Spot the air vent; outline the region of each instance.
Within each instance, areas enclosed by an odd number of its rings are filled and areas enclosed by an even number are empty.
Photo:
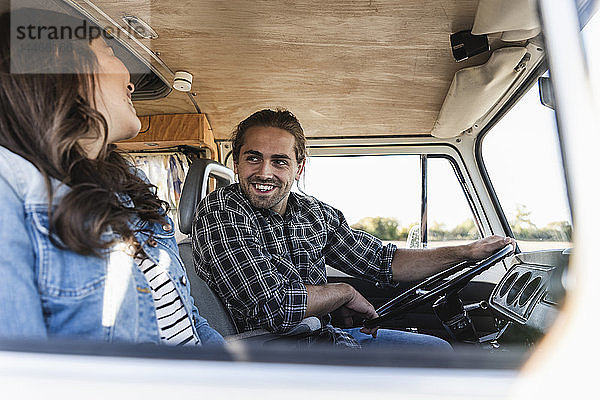
[[[522,291],[519,297],[518,304],[520,307],[524,307],[533,297],[534,294],[540,286],[542,280],[539,276],[529,281],[525,287]]]
[[[525,272],[524,274],[520,275],[516,281],[512,285],[509,290],[508,294],[506,297],[506,303],[509,305],[513,305],[517,297],[528,282],[532,276],[531,272]]]
[[[499,293],[500,297],[503,297],[508,291],[512,286],[516,279],[519,275],[517,272],[513,272],[508,278],[502,285]]]
[[[494,309],[521,323],[526,323],[536,303],[544,295],[554,267],[543,266],[524,264],[519,264],[512,267],[505,276],[501,282],[497,285],[492,294],[489,303]]]

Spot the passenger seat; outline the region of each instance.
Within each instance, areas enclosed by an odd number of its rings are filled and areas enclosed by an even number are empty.
[[[215,161],[207,159],[196,159],[191,165],[186,176],[179,205],[179,221],[180,231],[189,236],[179,243],[179,251],[189,279],[192,297],[200,313],[209,323],[212,327],[224,336],[227,342],[233,342],[241,340],[263,343],[275,340],[282,337],[262,329],[248,332],[239,332],[229,312],[219,297],[209,286],[205,281],[198,276],[195,270],[190,236],[195,213],[198,204],[209,192],[209,176],[215,179],[217,188],[227,186],[235,181],[234,171]],[[321,321],[315,317],[307,317],[285,337],[309,333],[321,328]]]

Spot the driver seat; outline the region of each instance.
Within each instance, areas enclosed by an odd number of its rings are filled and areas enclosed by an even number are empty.
[[[179,252],[188,276],[192,296],[196,306],[203,317],[207,319],[208,323],[224,337],[227,342],[233,342],[241,340],[264,343],[278,339],[283,336],[274,334],[263,329],[243,332],[238,329],[231,315],[219,297],[213,290],[195,271],[191,240],[191,234],[194,217],[197,206],[200,202],[209,192],[209,178],[214,178],[216,182],[216,188],[225,187],[235,181],[234,171],[215,161],[207,159],[196,159],[192,163],[186,176],[179,204],[179,225],[180,231],[189,236],[178,243]],[[287,333],[284,337],[307,334],[321,328],[321,321],[316,317],[307,317],[291,331]]]

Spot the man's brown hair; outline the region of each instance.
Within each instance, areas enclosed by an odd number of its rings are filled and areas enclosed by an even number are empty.
[[[232,150],[234,162],[238,163],[240,151],[245,141],[245,135],[248,130],[253,127],[269,127],[278,128],[286,131],[293,135],[295,139],[295,144],[294,148],[297,162],[300,163],[306,158],[306,139],[302,128],[297,118],[290,111],[283,109],[272,110],[270,109],[264,109],[254,113],[239,123],[233,133],[231,138],[233,150]]]

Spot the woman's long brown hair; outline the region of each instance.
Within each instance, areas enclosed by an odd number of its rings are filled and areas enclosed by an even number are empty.
[[[0,16],[0,145],[25,158],[39,170],[46,180],[49,200],[52,205],[53,191],[49,179],[53,177],[72,188],[51,211],[50,232],[56,233],[65,247],[80,254],[100,256],[112,243],[102,238],[102,234],[110,228],[125,240],[133,242],[133,234],[139,227],[130,226],[131,218],[136,214],[142,221],[163,223],[167,204],[154,194],[153,187],[138,177],[131,165],[115,150],[115,146],[107,144],[108,125],[105,119],[95,108],[95,99],[97,59],[85,40],[50,40],[36,59],[31,59],[31,52],[23,51],[12,41],[13,48],[11,53],[11,17],[9,13]],[[41,26],[59,23],[66,26],[79,26],[83,21],[66,15],[41,10],[23,9],[12,13],[22,13],[19,18]],[[83,138],[96,138],[104,142],[97,159],[89,159],[78,142]],[[23,73],[31,62],[42,63],[51,73]],[[127,207],[118,199],[117,194],[127,194],[135,205],[131,208]],[[56,73],[62,66],[69,66],[71,73]]]

